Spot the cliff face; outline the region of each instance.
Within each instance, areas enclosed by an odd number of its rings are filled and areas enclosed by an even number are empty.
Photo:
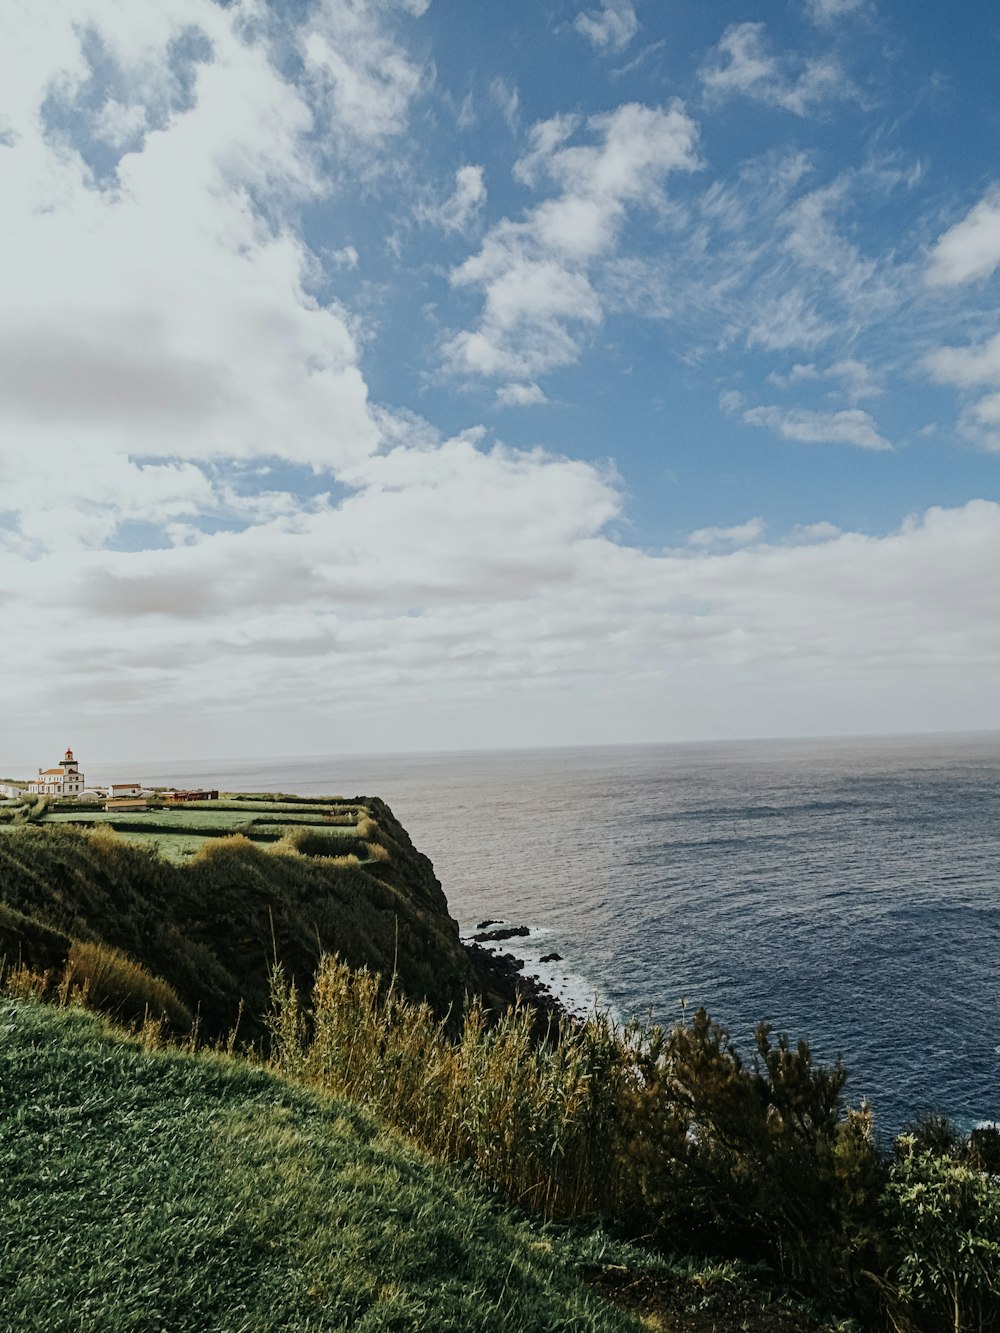
[[[185,1006],[200,1017],[209,1036],[226,1032],[235,1021],[242,1001],[246,1035],[257,1035],[268,1003],[268,976],[276,960],[301,987],[308,987],[322,953],[335,953],[351,965],[393,976],[408,995],[427,999],[439,1013],[460,1009],[466,993],[482,994],[494,1005],[513,998],[513,980],[465,950],[430,861],[418,851],[384,802],[376,798],[359,798],[342,806],[352,811],[357,825],[346,830],[303,823],[305,814],[273,813],[271,826],[246,824],[249,835],[206,837],[198,852],[178,864],[165,859],[152,844],[145,846],[108,830],[42,823],[0,830],[0,956],[39,969],[62,969],[74,941],[96,942],[118,949],[173,986]]]

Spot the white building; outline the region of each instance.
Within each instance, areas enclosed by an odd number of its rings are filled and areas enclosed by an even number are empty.
[[[72,797],[77,798],[84,792],[85,780],[71,749],[67,749],[62,762],[59,766],[46,770],[39,769],[37,778],[31,780],[28,785],[28,792],[55,797]]]
[[[140,783],[115,783],[109,785],[107,794],[109,799],[131,799],[141,797],[143,789]]]

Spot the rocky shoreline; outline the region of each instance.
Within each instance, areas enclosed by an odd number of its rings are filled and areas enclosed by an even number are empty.
[[[553,1025],[579,1021],[579,1017],[554,992],[550,983],[526,970],[527,965],[524,959],[488,946],[497,945],[509,940],[530,938],[532,929],[523,925],[507,925],[492,919],[477,924],[476,932],[462,941],[469,958],[486,983],[486,988],[495,991],[505,1006],[518,1002],[528,1005],[538,1013],[541,1026],[549,1030]],[[537,961],[545,964],[563,961],[561,954],[552,951]]]

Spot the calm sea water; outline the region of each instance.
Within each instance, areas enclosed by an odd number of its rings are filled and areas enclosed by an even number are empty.
[[[621,1014],[640,1013],[671,1021],[681,1000],[706,1007],[744,1046],[759,1019],[810,1043],[821,1059],[842,1054],[851,1072],[849,1098],[871,1100],[881,1132],[890,1134],[927,1108],[941,1110],[965,1127],[1000,1114],[1000,735],[686,745],[191,764],[143,772],[147,782],[211,783],[233,789],[281,789],[307,794],[380,794],[431,860],[464,931],[489,916],[532,926],[528,960],[552,949],[565,957],[554,978],[568,996],[594,991]]]

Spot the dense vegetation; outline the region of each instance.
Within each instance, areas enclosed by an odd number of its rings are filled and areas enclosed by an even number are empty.
[[[364,1105],[446,1160],[470,1162],[510,1199],[551,1219],[601,1215],[666,1247],[765,1261],[801,1290],[855,1312],[867,1325],[921,1333],[1000,1329],[1000,1182],[996,1135],[962,1140],[934,1121],[900,1138],[888,1160],[875,1147],[869,1114],[844,1106],[845,1069],[815,1067],[808,1046],[758,1029],[756,1059],[747,1063],[703,1010],[668,1032],[634,1023],[620,1030],[603,1014],[563,1029],[555,1043],[534,1041],[528,1016],[515,1010],[491,1027],[473,1003],[457,1041],[429,1011],[330,958],[323,964],[307,1009],[292,986],[277,980],[272,1058],[287,1075]]]

